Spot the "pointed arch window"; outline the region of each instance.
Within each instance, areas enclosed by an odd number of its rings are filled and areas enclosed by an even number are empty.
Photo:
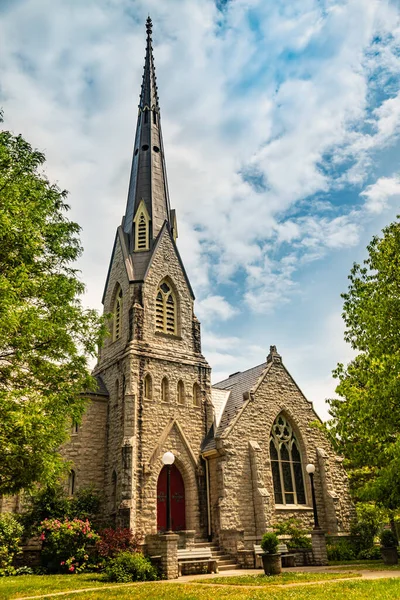
[[[76,476],[75,471],[73,470],[71,470],[69,474],[68,481],[68,492],[69,496],[73,496],[75,492]]]
[[[177,333],[177,303],[176,298],[169,284],[164,281],[158,286],[156,297],[156,331],[174,335]]]
[[[169,383],[167,377],[165,377],[162,379],[161,386],[161,400],[164,402],[169,402]]]
[[[121,336],[122,322],[122,290],[120,287],[116,297],[114,307],[113,337],[113,341],[119,340]]]
[[[185,403],[185,391],[184,384],[181,380],[178,382],[177,389],[177,398],[178,404],[184,405]]]
[[[111,500],[112,510],[116,512],[117,502],[117,475],[115,469],[112,474],[111,491]]]
[[[143,200],[141,200],[134,219],[135,229],[135,244],[134,251],[145,251],[149,250],[149,215]]]
[[[115,405],[118,405],[119,401],[120,391],[119,380],[117,379],[115,383]]]
[[[276,419],[272,427],[270,438],[270,455],[275,498],[275,504],[305,505],[306,501],[302,461],[300,447],[292,428],[292,427],[284,415],[280,414]]]
[[[196,381],[193,386],[193,405],[197,407],[200,407],[201,405],[201,391],[200,387]]]
[[[144,379],[144,398],[147,400],[152,400],[153,396],[152,387],[152,379],[150,374],[147,374]]]

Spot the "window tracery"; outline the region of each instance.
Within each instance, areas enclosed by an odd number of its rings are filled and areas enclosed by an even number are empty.
[[[270,438],[270,455],[275,497],[275,504],[298,504],[302,505],[306,504],[303,470],[300,448],[299,444],[293,431],[292,427],[284,415],[280,414],[276,419],[272,427]]]
[[[164,281],[158,286],[156,297],[156,331],[174,335],[177,333],[177,314],[177,304],[175,296],[169,284]]]

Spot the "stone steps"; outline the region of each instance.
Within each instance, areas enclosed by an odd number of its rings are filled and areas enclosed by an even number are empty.
[[[201,548],[210,547],[212,556],[217,562],[219,571],[225,571],[237,569],[238,567],[233,558],[220,548],[218,542],[209,542],[206,540],[196,540],[195,544],[195,548]]]

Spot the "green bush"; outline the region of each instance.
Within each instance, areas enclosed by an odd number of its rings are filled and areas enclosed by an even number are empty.
[[[279,539],[275,533],[265,533],[262,538],[261,543],[260,545],[264,552],[271,554],[275,554],[277,551],[277,547],[279,543]]]
[[[377,560],[381,559],[381,551],[379,546],[374,545],[370,548],[362,550],[358,553],[357,558],[361,560]]]
[[[101,500],[97,491],[91,488],[84,488],[79,490],[73,497],[68,497],[62,485],[56,485],[42,488],[36,490],[28,497],[27,502],[28,507],[23,516],[23,522],[28,534],[36,531],[40,524],[46,519],[57,519],[61,520],[74,518],[93,521],[99,513]]]
[[[23,527],[11,513],[0,514],[0,576],[9,575],[13,575],[15,572],[12,562],[15,555],[19,552],[23,531]]]
[[[123,583],[135,581],[152,581],[158,579],[157,571],[148,558],[144,557],[142,553],[121,552],[115,558],[110,560],[106,570],[106,577],[109,581]]]
[[[300,520],[294,517],[292,517],[274,527],[275,531],[278,535],[283,535],[290,536],[289,540],[285,542],[288,548],[289,549],[300,548],[304,548],[311,549],[311,540],[307,536],[308,531],[303,526]]]
[[[383,510],[377,507],[372,503],[365,503],[359,502],[356,506],[357,519],[351,525],[351,535],[356,537],[355,542],[358,552],[372,548],[374,544],[374,540],[377,534],[382,522],[386,518]]]
[[[333,544],[327,544],[327,553],[329,561],[345,561],[354,560],[356,557],[354,546],[347,540],[342,540],[338,542]]]
[[[390,529],[386,529],[381,532],[380,537],[380,542],[382,547],[387,548],[397,547],[398,543],[396,538],[392,531]]]

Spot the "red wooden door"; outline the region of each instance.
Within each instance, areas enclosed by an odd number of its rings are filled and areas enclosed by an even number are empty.
[[[186,528],[185,515],[185,496],[184,483],[179,469],[173,464],[171,467],[171,475],[170,479],[171,487],[171,526],[173,531],[183,530]],[[166,508],[167,486],[167,468],[164,466],[160,473],[157,486],[157,531],[166,531]]]

